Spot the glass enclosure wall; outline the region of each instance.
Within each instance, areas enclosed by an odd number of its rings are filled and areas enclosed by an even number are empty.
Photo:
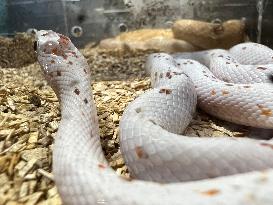
[[[7,7],[6,3],[8,2],[5,1],[0,1],[0,36],[1,34],[3,35],[7,35]]]
[[[70,36],[78,45],[83,45],[87,42],[100,40],[126,31],[140,28],[163,27],[165,28],[170,27],[175,20],[186,18],[208,21],[223,21],[231,19],[244,19],[247,26],[247,33],[251,40],[263,43],[272,47],[273,45],[273,32],[270,26],[273,19],[273,1],[267,0],[169,0],[19,0],[2,0],[0,4],[0,15],[1,19],[0,26],[0,35],[12,35],[16,32],[24,32],[31,28],[42,29],[52,29]]]

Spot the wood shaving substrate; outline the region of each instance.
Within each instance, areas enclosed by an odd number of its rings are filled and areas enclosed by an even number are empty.
[[[57,191],[52,172],[52,147],[60,119],[59,103],[53,91],[47,84],[37,62],[26,66],[21,66],[13,67],[6,62],[5,68],[0,68],[0,75],[1,79],[0,84],[0,204],[14,205],[15,204],[25,204],[29,205],[40,204],[62,204]],[[147,55],[154,51],[128,52],[108,52],[96,49],[87,48],[83,52],[91,66],[93,82],[92,86],[98,111],[100,127],[100,133],[102,146],[106,157],[112,167],[116,170],[117,174],[129,177],[129,174],[120,153],[119,146],[119,135],[118,124],[124,109],[126,105],[150,87],[150,79],[145,75],[144,68],[144,62]],[[226,129],[221,121],[216,120],[209,117],[205,114],[198,114],[191,124],[186,133],[192,136],[234,136],[238,134],[242,134],[241,130],[237,132],[231,129]],[[20,58],[25,58],[26,52],[21,56],[17,56],[16,62],[20,62]],[[0,56],[2,60],[4,56]]]

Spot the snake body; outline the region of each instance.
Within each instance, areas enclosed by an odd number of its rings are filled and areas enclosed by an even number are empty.
[[[255,83],[272,83],[273,63],[273,53],[272,49],[260,44],[254,43],[241,43],[231,48],[229,51],[221,49],[215,49],[204,51],[184,53],[177,53],[173,55],[174,58],[179,59],[187,58],[191,59],[196,60],[210,68],[210,69],[217,78],[222,80],[226,82],[235,83],[239,84],[244,83],[250,84]]]
[[[223,119],[241,124],[265,128],[273,128],[273,116],[271,112],[273,108],[273,89],[270,82],[247,84],[236,84],[224,82],[216,78],[207,67],[194,60],[182,59],[175,59],[167,54],[153,54],[148,57],[146,67],[151,74],[153,88],[139,97],[128,106],[123,115],[120,124],[121,151],[133,176],[147,181],[136,180],[128,181],[116,175],[114,171],[108,166],[102,151],[99,138],[97,114],[90,87],[90,72],[87,62],[80,52],[74,47],[69,38],[51,31],[39,31],[36,36],[38,60],[47,79],[56,93],[60,101],[62,118],[56,138],[53,153],[53,172],[58,190],[65,204],[157,204],[211,204],[273,204],[273,198],[273,159],[273,149],[272,140],[256,140],[245,138],[206,138],[190,137],[181,135],[191,120],[196,108],[196,104],[209,113]],[[164,182],[178,182],[180,181],[194,181],[190,182],[162,184]]]

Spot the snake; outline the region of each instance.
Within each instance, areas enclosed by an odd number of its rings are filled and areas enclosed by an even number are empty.
[[[198,106],[209,114],[225,120],[243,125],[265,128],[273,128],[273,89],[270,82],[264,82],[248,84],[226,82],[215,77],[208,67],[195,60],[175,57],[165,53],[156,53],[148,56],[145,67],[151,76],[152,88],[139,96],[126,108],[120,121],[120,147],[126,163],[132,176],[130,179],[118,176],[105,159],[100,142],[98,120],[95,103],[93,99],[89,66],[85,58],[73,44],[68,37],[50,30],[39,30],[36,35],[35,47],[38,60],[46,79],[55,92],[60,102],[61,118],[53,149],[53,172],[56,186],[64,204],[109,204],[114,205],[189,204],[193,205],[240,204],[261,204],[268,205],[273,203],[273,147],[272,140],[253,139],[245,137],[192,137],[183,135],[183,132],[190,122]]]

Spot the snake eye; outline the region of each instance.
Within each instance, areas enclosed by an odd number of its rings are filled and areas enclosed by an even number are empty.
[[[34,51],[37,51],[38,43],[36,40],[33,45]]]
[[[272,82],[273,82],[273,73],[272,73],[268,75],[268,79]]]

